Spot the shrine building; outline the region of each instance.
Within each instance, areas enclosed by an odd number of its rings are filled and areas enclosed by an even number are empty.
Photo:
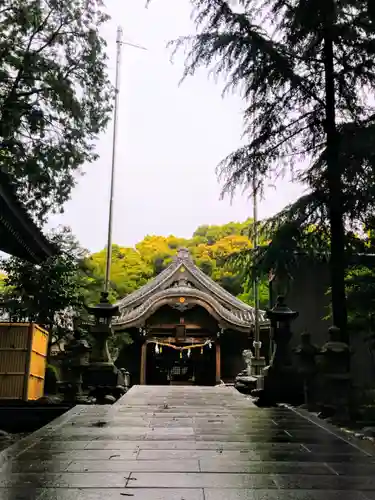
[[[125,331],[131,336],[132,343],[124,346],[116,362],[119,367],[125,367],[131,374],[133,384],[164,385],[168,384],[201,385],[214,385],[222,381],[231,382],[244,367],[242,351],[251,348],[254,333],[255,309],[236,298],[200,270],[193,262],[188,250],[181,248],[178,252],[171,264],[155,278],[139,289],[119,301],[119,315],[113,322],[114,330]],[[264,312],[259,310],[259,321],[261,337],[267,340],[269,336],[269,325]],[[263,349],[267,349],[266,341]]]

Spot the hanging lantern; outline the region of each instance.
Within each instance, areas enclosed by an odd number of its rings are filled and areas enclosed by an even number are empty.
[[[155,346],[155,353],[158,354],[159,354],[159,347],[157,343]]]

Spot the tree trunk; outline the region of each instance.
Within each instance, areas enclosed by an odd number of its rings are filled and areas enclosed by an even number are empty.
[[[343,341],[348,342],[347,316],[345,282],[346,261],[345,252],[345,234],[343,216],[342,185],[342,176],[339,158],[339,141],[336,124],[335,106],[334,42],[333,44],[335,17],[335,0],[326,0],[326,11],[324,41],[325,90],[326,112],[326,120],[325,124],[327,147],[327,175],[329,194],[328,204],[331,234],[330,255],[331,295],[333,324],[340,328]]]

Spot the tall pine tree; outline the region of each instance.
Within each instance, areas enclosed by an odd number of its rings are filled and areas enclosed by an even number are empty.
[[[343,339],[347,340],[347,319],[345,289],[345,237],[344,224],[346,212],[343,194],[343,167],[339,161],[343,145],[339,127],[344,123],[360,124],[374,115],[373,99],[375,82],[375,29],[368,0],[240,0],[233,2],[222,0],[192,0],[198,32],[195,36],[182,37],[174,43],[176,49],[182,46],[188,49],[184,77],[191,75],[201,66],[208,67],[216,75],[224,76],[226,83],[225,88],[240,91],[247,104],[245,114],[245,136],[248,140],[247,144],[224,159],[217,169],[224,182],[223,193],[233,194],[238,187],[251,189],[253,177],[257,175],[259,191],[270,176],[278,176],[286,168],[301,168],[302,161],[309,166],[304,167],[305,179],[312,181],[312,167],[314,167],[314,193],[321,197],[328,210],[330,233],[330,258],[333,322],[342,329]],[[325,190],[318,189],[320,185],[325,186]]]
[[[51,211],[59,211],[69,197],[81,167],[93,161],[96,157],[94,148],[97,137],[107,124],[112,104],[112,90],[107,73],[106,43],[100,34],[101,27],[108,19],[101,0],[2,0],[0,10],[0,119],[1,167],[10,174],[19,194],[30,213],[40,222],[44,222]]]

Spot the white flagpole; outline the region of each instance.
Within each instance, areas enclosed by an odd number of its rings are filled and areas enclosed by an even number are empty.
[[[109,291],[110,278],[112,254],[112,238],[113,216],[114,195],[115,179],[116,156],[118,120],[118,109],[119,103],[121,64],[121,50],[123,45],[128,45],[143,50],[147,50],[145,47],[127,42],[122,42],[123,31],[121,27],[117,27],[117,31],[116,46],[117,44],[116,66],[115,89],[114,117],[113,132],[112,160],[110,192],[109,208],[108,231],[107,241],[106,264],[104,290],[104,294],[107,295]]]
[[[120,72],[121,60],[122,38],[123,32],[121,27],[118,27],[117,31],[116,46],[117,44],[116,67],[115,90],[114,117],[113,132],[112,158],[111,177],[110,191],[109,210],[107,246],[106,264],[104,288],[104,293],[107,294],[109,290],[112,250],[112,238],[113,216],[114,191],[115,181],[116,152],[117,140],[118,116],[119,95],[120,89]]]

